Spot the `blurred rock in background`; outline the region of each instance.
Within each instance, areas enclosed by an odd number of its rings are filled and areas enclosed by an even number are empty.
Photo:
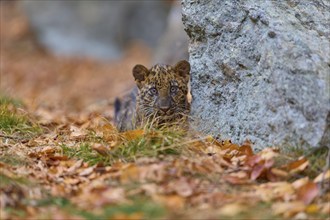
[[[42,1],[36,0],[26,0],[21,2],[21,6],[27,16],[33,30],[37,33],[37,37],[41,43],[52,52],[59,55],[78,56],[84,56],[105,59],[110,59],[119,58],[126,47],[132,41],[139,40],[154,48],[166,29],[167,18],[171,5],[171,1],[104,1],[100,0],[90,1],[62,1],[46,0]]]
[[[188,51],[188,43],[189,39],[185,31],[184,32],[184,27],[182,21],[182,17],[181,10],[182,12],[180,1],[174,2],[169,14],[167,21],[167,27],[165,32],[160,39],[158,44],[156,48],[153,60],[153,63],[163,63],[173,65],[180,60],[188,60],[189,56]]]

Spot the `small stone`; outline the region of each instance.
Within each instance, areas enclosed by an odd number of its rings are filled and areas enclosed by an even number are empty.
[[[268,31],[268,36],[271,38],[275,38],[276,37],[276,33],[274,31],[270,31],[269,33]]]

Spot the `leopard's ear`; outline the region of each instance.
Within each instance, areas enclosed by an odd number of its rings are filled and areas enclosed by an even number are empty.
[[[139,65],[135,65],[132,72],[133,72],[133,75],[135,79],[136,85],[137,83],[138,88],[141,88],[142,87],[142,83],[146,78],[149,71],[145,66],[138,64]]]
[[[189,62],[185,60],[182,60],[180,61],[176,64],[174,68],[177,73],[182,77],[184,78],[187,83],[189,80],[190,70],[190,66]]]

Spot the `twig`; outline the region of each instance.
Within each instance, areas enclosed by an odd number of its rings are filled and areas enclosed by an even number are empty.
[[[0,137],[4,138],[13,139],[15,140],[20,139],[18,138],[20,137],[7,135],[0,133]]]
[[[20,137],[15,136],[7,135],[0,133],[0,138],[5,138],[14,140],[19,141],[19,142],[24,143],[29,141],[29,139],[25,139]]]

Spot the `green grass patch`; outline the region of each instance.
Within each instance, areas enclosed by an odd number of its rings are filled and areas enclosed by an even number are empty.
[[[94,220],[95,219],[111,219],[116,217],[123,218],[134,217],[135,215],[140,217],[144,219],[152,219],[159,218],[165,215],[166,211],[163,207],[157,204],[146,199],[134,199],[129,202],[121,204],[108,205],[97,211],[97,213],[93,213],[93,211],[88,211],[77,207],[68,200],[68,199],[60,197],[49,197],[49,198],[37,201],[37,205],[36,206],[40,207],[44,207],[55,206],[59,208],[63,211],[69,214],[76,216],[80,216],[86,219]]]
[[[71,207],[71,204],[69,200],[65,198],[61,197],[48,197],[50,198],[41,199],[43,200],[38,200],[36,204],[38,206],[47,206],[54,205],[59,207],[62,208],[70,205]]]
[[[19,219],[25,219],[27,215],[27,212],[25,210],[16,208],[17,207],[8,207],[4,208],[4,211],[7,215],[13,217],[11,218],[15,217],[14,219],[18,218]]]
[[[6,97],[0,96],[0,124],[1,132],[2,132],[9,135],[16,134],[21,138],[25,138],[37,135],[37,134],[41,133],[42,129],[35,123],[31,121],[27,115],[21,111],[19,111],[19,107],[22,107],[22,103],[20,101]]]
[[[182,149],[180,144],[183,138],[183,134],[179,132],[172,131],[158,130],[149,130],[140,135],[136,135],[133,139],[132,137],[128,138],[129,135],[123,135],[122,140],[118,144],[118,145],[108,150],[107,155],[102,155],[92,148],[92,143],[86,142],[82,143],[78,146],[69,147],[65,145],[61,145],[62,151],[63,149],[63,154],[71,158],[82,159],[87,162],[91,165],[99,163],[103,163],[105,165],[109,165],[113,162],[120,160],[126,162],[131,162],[139,158],[144,157],[157,157],[161,155],[178,155],[181,153]],[[101,143],[105,146],[107,146],[107,142],[99,139],[93,143]]]
[[[66,198],[60,197],[49,197],[44,199],[36,201],[36,206],[39,207],[57,207],[62,211],[74,216],[80,216],[86,219],[97,219],[97,216],[92,213],[78,208],[70,202],[70,200]],[[45,211],[41,216],[38,216],[43,219],[51,219],[53,216],[53,211],[49,210],[49,212]]]
[[[322,172],[326,164],[326,162],[327,158],[329,160],[327,157],[329,149],[330,148],[324,147],[320,147],[322,148],[315,149],[311,149],[305,156],[309,161],[309,166],[307,170],[305,172],[309,177],[314,178]]]
[[[71,158],[82,159],[83,159],[84,162],[88,162],[90,165],[99,164],[97,163],[109,164],[110,160],[110,158],[101,155],[94,150],[92,148],[90,143],[83,143],[78,146],[79,147],[73,146],[74,147],[69,147],[65,145],[61,145],[62,151],[63,149],[63,154],[66,155]]]
[[[125,218],[130,217],[134,218],[135,215],[137,216],[135,218],[138,218],[138,216],[143,219],[153,219],[160,218],[165,216],[166,212],[165,208],[158,204],[149,200],[139,198],[141,199],[136,199],[131,202],[114,206],[111,206],[105,207],[104,211],[102,215],[98,216],[99,219],[110,219],[116,217],[120,217]]]
[[[27,163],[26,159],[16,154],[9,153],[7,152],[2,152],[4,153],[0,155],[0,162],[14,166],[17,166],[26,165]]]
[[[2,188],[11,185],[26,185],[28,186],[32,184],[29,180],[23,177],[10,177],[2,173],[0,173],[0,188]]]
[[[0,95],[0,106],[7,105],[12,105],[16,107],[22,107],[23,105],[22,101],[8,97],[9,96],[4,96]]]
[[[179,132],[174,131],[162,130],[148,130],[142,135],[130,140],[124,141],[121,145],[117,147],[111,152],[111,156],[115,159],[120,159],[126,161],[133,161],[138,158],[143,157],[157,157],[161,155],[180,155],[182,148],[180,148],[180,144],[183,138],[183,134]]]
[[[93,130],[88,130],[87,136],[85,140],[86,141],[90,142],[95,143],[107,144],[107,141],[102,138],[103,137],[97,136],[97,135],[95,131]]]

